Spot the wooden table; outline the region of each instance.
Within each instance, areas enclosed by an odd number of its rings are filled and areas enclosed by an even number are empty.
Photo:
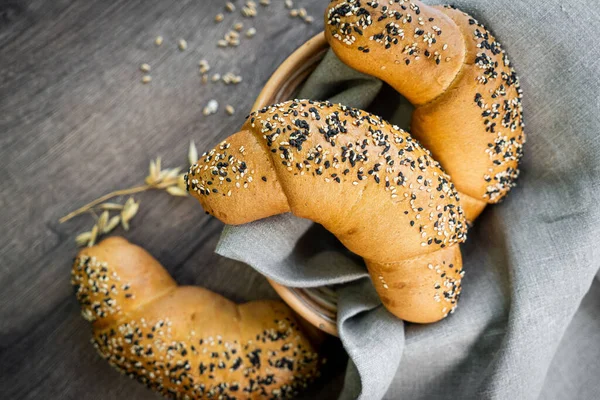
[[[88,214],[60,225],[57,220],[68,212],[112,190],[137,185],[143,181],[151,158],[161,155],[165,166],[185,166],[189,140],[194,139],[199,149],[208,149],[238,129],[269,74],[299,45],[322,29],[323,0],[296,0],[296,7],[305,7],[316,20],[311,25],[289,17],[282,0],[273,0],[270,7],[257,6],[258,15],[252,19],[240,16],[241,1],[236,1],[236,13],[226,13],[223,1],[211,0],[175,1],[18,1],[0,3],[0,227],[0,391],[5,399],[41,398],[82,399],[147,399],[153,395],[142,386],[119,375],[97,356],[90,343],[90,327],[80,316],[70,283],[70,264],[76,252],[75,235],[90,228],[94,221]],[[142,204],[129,232],[115,231],[151,251],[168,269],[180,284],[201,285],[237,301],[277,297],[265,279],[244,264],[217,257],[213,252],[223,224],[206,216],[195,199],[172,197],[163,192],[145,192],[136,196]],[[213,72],[233,72],[243,77],[241,84],[201,83],[197,62],[203,58],[209,61]],[[217,43],[237,20],[258,30],[253,39],[242,37],[240,47],[218,48]],[[320,385],[310,397],[333,398],[338,391],[343,377],[344,361],[333,363],[333,377]],[[202,116],[202,108],[213,98],[222,105],[217,115]],[[143,84],[140,64],[151,64],[152,83]],[[224,112],[225,103],[233,105],[237,111],[233,117]],[[179,38],[187,40],[187,51],[180,51],[176,45]],[[213,18],[221,11],[226,19],[217,25]],[[158,48],[153,41],[158,34],[165,38]]]

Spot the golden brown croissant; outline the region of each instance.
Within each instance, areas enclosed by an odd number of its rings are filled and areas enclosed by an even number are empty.
[[[363,257],[383,303],[393,314],[408,321],[431,322],[441,319],[454,309],[459,296],[462,271],[459,243],[465,240],[466,223],[453,185],[427,151],[402,130],[366,112],[326,102],[291,101],[253,112],[240,131],[201,157],[190,169],[187,179],[188,189],[201,203],[206,211],[227,224],[240,224],[290,211],[297,216],[315,221],[333,233],[350,250]]]
[[[500,201],[513,186],[519,173],[518,166],[525,138],[522,119],[521,92],[518,79],[505,52],[489,31],[469,15],[451,7],[429,6],[415,0],[372,1],[356,0],[333,0],[326,11],[325,22],[327,40],[338,58],[354,69],[377,77],[388,83],[409,100],[417,108],[412,117],[411,134],[423,144],[451,177],[458,191],[468,221],[473,221],[488,204]]]
[[[312,345],[298,325],[290,309],[280,301],[260,301],[237,305],[214,293],[198,287],[179,287],[161,265],[145,251],[121,238],[108,238],[98,245],[81,251],[75,261],[72,271],[72,281],[85,318],[93,323],[93,341],[101,355],[122,372],[171,398],[254,399],[290,397],[318,375],[319,358]]]

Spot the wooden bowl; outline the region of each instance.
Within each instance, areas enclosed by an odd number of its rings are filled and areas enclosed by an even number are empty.
[[[300,86],[314,70],[325,55],[329,47],[325,38],[324,33],[320,33],[303,44],[280,65],[268,80],[253,106],[253,111],[272,104],[292,99]],[[334,336],[338,336],[336,321],[337,315],[337,296],[334,287],[304,288],[293,288],[284,286],[269,279],[271,285],[285,302],[296,312],[310,323],[321,330]]]

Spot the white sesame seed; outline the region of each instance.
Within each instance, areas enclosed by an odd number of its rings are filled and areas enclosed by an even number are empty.
[[[235,30],[239,32],[243,29],[243,23],[239,22],[233,25],[234,30]]]
[[[236,112],[235,111],[234,107],[228,104],[227,106],[226,104],[225,111],[228,113],[226,114],[232,115]]]
[[[200,73],[204,74],[208,72],[210,69],[210,67],[208,63],[203,60],[202,60],[199,65],[200,69]]]
[[[231,2],[227,2],[225,6],[225,8],[228,12],[232,12],[235,11],[235,5]]]
[[[178,46],[181,51],[185,51],[187,48],[187,41],[183,39],[179,39],[178,44]]]
[[[151,82],[152,78],[150,75],[144,75],[142,79],[142,83],[146,84]]]
[[[254,36],[255,36],[256,32],[256,29],[252,27],[250,28],[246,31],[246,36],[250,38]]]
[[[150,72],[151,68],[152,67],[148,64],[146,63],[142,63],[144,64],[141,64],[140,69],[143,72]]]
[[[204,107],[203,112],[203,113],[205,116],[213,114],[217,112],[219,104],[218,103],[216,100],[213,99],[208,102],[208,104]]]
[[[214,20],[215,20],[216,23],[222,22],[224,18],[224,15],[221,13],[220,13],[216,15]]]
[[[162,36],[158,36],[156,37],[154,42],[156,46],[158,46],[162,45],[163,41],[163,37]]]
[[[254,17],[256,14],[256,3],[253,1],[247,1],[245,7],[243,7],[241,12],[244,17]]]

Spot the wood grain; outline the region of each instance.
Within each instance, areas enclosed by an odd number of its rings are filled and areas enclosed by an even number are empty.
[[[269,8],[258,7],[258,17],[244,19],[239,13],[242,2],[237,0],[238,11],[216,25],[213,17],[223,10],[224,1],[99,1],[0,1],[0,250],[0,391],[6,399],[60,398],[65,399],[145,399],[152,396],[145,388],[119,375],[97,356],[89,342],[90,328],[80,315],[69,281],[70,263],[76,252],[74,235],[90,228],[94,221],[86,215],[61,225],[57,221],[62,215],[109,191],[139,184],[144,178],[150,158],[161,155],[165,166],[185,165],[189,139],[194,139],[199,149],[207,149],[237,130],[263,84],[279,63],[298,46],[321,29],[322,0],[295,1],[297,7],[305,7],[315,18],[313,25],[289,18],[281,0],[274,0]],[[142,204],[126,238],[145,247],[166,266],[180,284],[202,285],[237,301],[277,297],[264,278],[243,264],[218,257],[213,252],[223,225],[205,214],[193,199],[174,198],[158,191],[136,195]],[[344,360],[338,345],[328,378],[309,397],[331,398],[337,395],[343,376]],[[201,84],[197,61],[207,58],[214,72],[242,74],[244,81],[238,85]],[[259,31],[253,39],[242,38],[239,48],[217,48],[216,44],[237,20]],[[213,97],[222,105],[218,114],[206,118],[200,110]],[[144,86],[139,66],[142,62],[151,64],[153,81]],[[177,50],[177,38],[188,40],[188,51]],[[232,104],[238,112],[233,116],[225,115],[224,104]],[[156,35],[164,36],[164,44],[157,48],[153,42]]]

